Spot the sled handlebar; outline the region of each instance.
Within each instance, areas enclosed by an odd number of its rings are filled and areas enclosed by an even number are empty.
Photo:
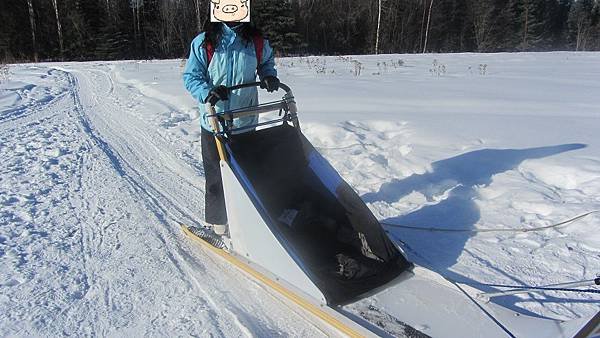
[[[281,100],[248,107],[239,108],[223,112],[217,114],[214,106],[207,97],[205,107],[208,117],[209,122],[213,131],[226,133],[236,131],[233,127],[232,123],[233,119],[248,116],[255,116],[266,113],[278,111],[282,117],[274,122],[288,121],[292,122],[295,127],[299,129],[299,124],[297,118],[297,108],[291,88],[284,83],[280,83],[278,87],[286,92]],[[252,87],[260,87],[262,82],[252,82],[233,86],[227,88],[230,94],[234,90]],[[224,128],[219,128],[221,124]]]
[[[246,88],[255,87],[259,87],[261,86],[261,82],[249,82],[251,83],[247,83],[231,86],[232,87],[227,87],[229,93],[230,93],[235,90]],[[285,84],[280,82],[279,87],[279,88],[284,90],[287,93],[291,93],[291,88]],[[206,102],[210,102],[209,98],[213,95],[211,95],[207,98]]]
[[[244,88],[253,87],[260,87],[261,83],[262,82],[250,82],[252,83],[247,83],[228,87],[229,91],[231,91]],[[287,92],[289,92],[291,91],[290,87],[285,84],[280,82],[279,87],[280,88]]]

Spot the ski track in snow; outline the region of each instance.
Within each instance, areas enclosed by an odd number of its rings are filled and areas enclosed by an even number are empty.
[[[181,233],[177,221],[194,224],[203,218],[203,174],[200,159],[198,116],[194,103],[181,86],[179,60],[148,62],[100,62],[13,66],[15,80],[1,86],[0,99],[0,261],[3,273],[0,277],[0,336],[76,335],[319,336],[320,332],[238,271],[194,245]],[[379,219],[391,224],[453,229],[478,228],[530,228],[553,224],[600,207],[600,170],[598,98],[588,94],[600,89],[590,65],[600,63],[600,54],[595,53],[493,54],[295,58],[277,60],[282,80],[295,89],[303,132],[363,198]],[[600,214],[593,214],[570,225],[538,232],[490,233],[441,233],[386,227],[412,260],[457,281],[538,285],[593,278],[600,270]],[[504,297],[494,300],[512,309],[566,319],[590,315],[599,309],[597,295],[558,292]],[[446,65],[449,73],[437,77],[430,72],[433,58]],[[380,309],[376,298],[355,313]],[[354,77],[354,60],[362,61],[364,75]],[[477,74],[477,64],[488,64],[488,74]],[[389,319],[389,326],[402,319]]]

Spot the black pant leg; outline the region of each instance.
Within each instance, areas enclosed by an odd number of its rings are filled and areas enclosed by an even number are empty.
[[[227,224],[227,218],[225,202],[220,167],[220,159],[213,134],[201,128],[201,141],[202,157],[205,176],[205,221],[210,224]]]

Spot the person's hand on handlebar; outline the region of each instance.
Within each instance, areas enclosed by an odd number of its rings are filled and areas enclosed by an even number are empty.
[[[221,85],[214,88],[209,92],[209,97],[208,95],[207,102],[210,103],[213,107],[219,101],[223,101],[228,100],[229,95],[229,91],[227,87],[223,85]]]
[[[277,77],[273,76],[265,76],[261,81],[261,85],[259,86],[263,89],[265,89],[269,92],[277,91],[279,89],[280,81]]]

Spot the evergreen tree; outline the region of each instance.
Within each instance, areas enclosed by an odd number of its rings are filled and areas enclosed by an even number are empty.
[[[432,13],[432,26],[430,30],[430,41],[429,48],[441,52],[469,51],[474,49],[473,34],[469,20],[466,14],[468,5],[464,0],[438,0],[434,6],[436,10]]]
[[[554,0],[522,0],[516,3],[519,16],[518,34],[520,38],[520,42],[518,45],[519,50],[526,51],[533,51],[543,49],[543,43],[547,37],[547,24],[548,20],[547,16],[546,5],[555,2]]]
[[[596,0],[594,6],[591,18],[591,23],[592,27],[590,36],[591,40],[589,44],[589,50],[600,51],[600,0]]]
[[[469,0],[468,12],[473,31],[473,38],[477,51],[484,52],[509,51],[516,50],[522,39],[520,32],[521,23],[520,21],[521,5],[520,0]]]
[[[98,43],[96,46],[94,53],[95,58],[103,60],[113,60],[133,58],[134,54],[131,49],[131,40],[129,35],[125,33],[116,26],[114,25],[108,25],[103,27],[98,34]]]
[[[573,0],[557,0],[556,5],[556,9],[551,19],[550,28],[551,33],[550,34],[551,44],[549,45],[549,49],[566,49],[568,45],[568,28],[567,23],[570,10]]]
[[[137,53],[133,49],[134,43],[132,37],[132,29],[129,23],[129,12],[127,4],[120,2],[120,4],[113,4],[116,8],[113,7],[114,13],[105,12],[106,10],[101,11],[106,15],[97,15],[97,22],[98,28],[94,42],[95,48],[93,52],[94,58],[104,60],[108,60],[129,59],[134,58]]]
[[[61,7],[62,14],[63,36],[64,43],[63,50],[64,58],[72,60],[92,58],[95,47],[95,36],[97,31],[91,26],[95,18],[86,18],[84,14],[89,11],[88,6],[97,2],[84,2],[76,1],[72,6],[66,7]]]
[[[569,41],[576,51],[582,50],[586,50],[589,41],[593,34],[593,29],[592,24],[594,5],[595,5],[593,0],[577,0],[572,5],[568,17]]]
[[[382,25],[380,43],[380,49],[382,53],[416,52],[419,48],[419,42],[421,5],[422,1],[418,0],[408,0],[406,1],[391,1],[383,2]],[[347,35],[347,43],[351,43],[353,39],[352,35]]]
[[[284,0],[256,0],[251,3],[252,7],[251,18],[263,31],[268,38],[270,43],[277,52],[288,53],[299,50],[300,44],[300,35],[294,31],[295,25],[295,19],[293,15],[291,3]]]
[[[28,6],[24,1],[8,0],[4,0],[0,2],[0,24],[2,25],[0,31],[0,62],[12,62],[28,58],[33,59],[33,50],[32,41],[29,24],[28,11]],[[27,25],[22,28],[23,33],[18,35],[14,28],[20,23]]]

